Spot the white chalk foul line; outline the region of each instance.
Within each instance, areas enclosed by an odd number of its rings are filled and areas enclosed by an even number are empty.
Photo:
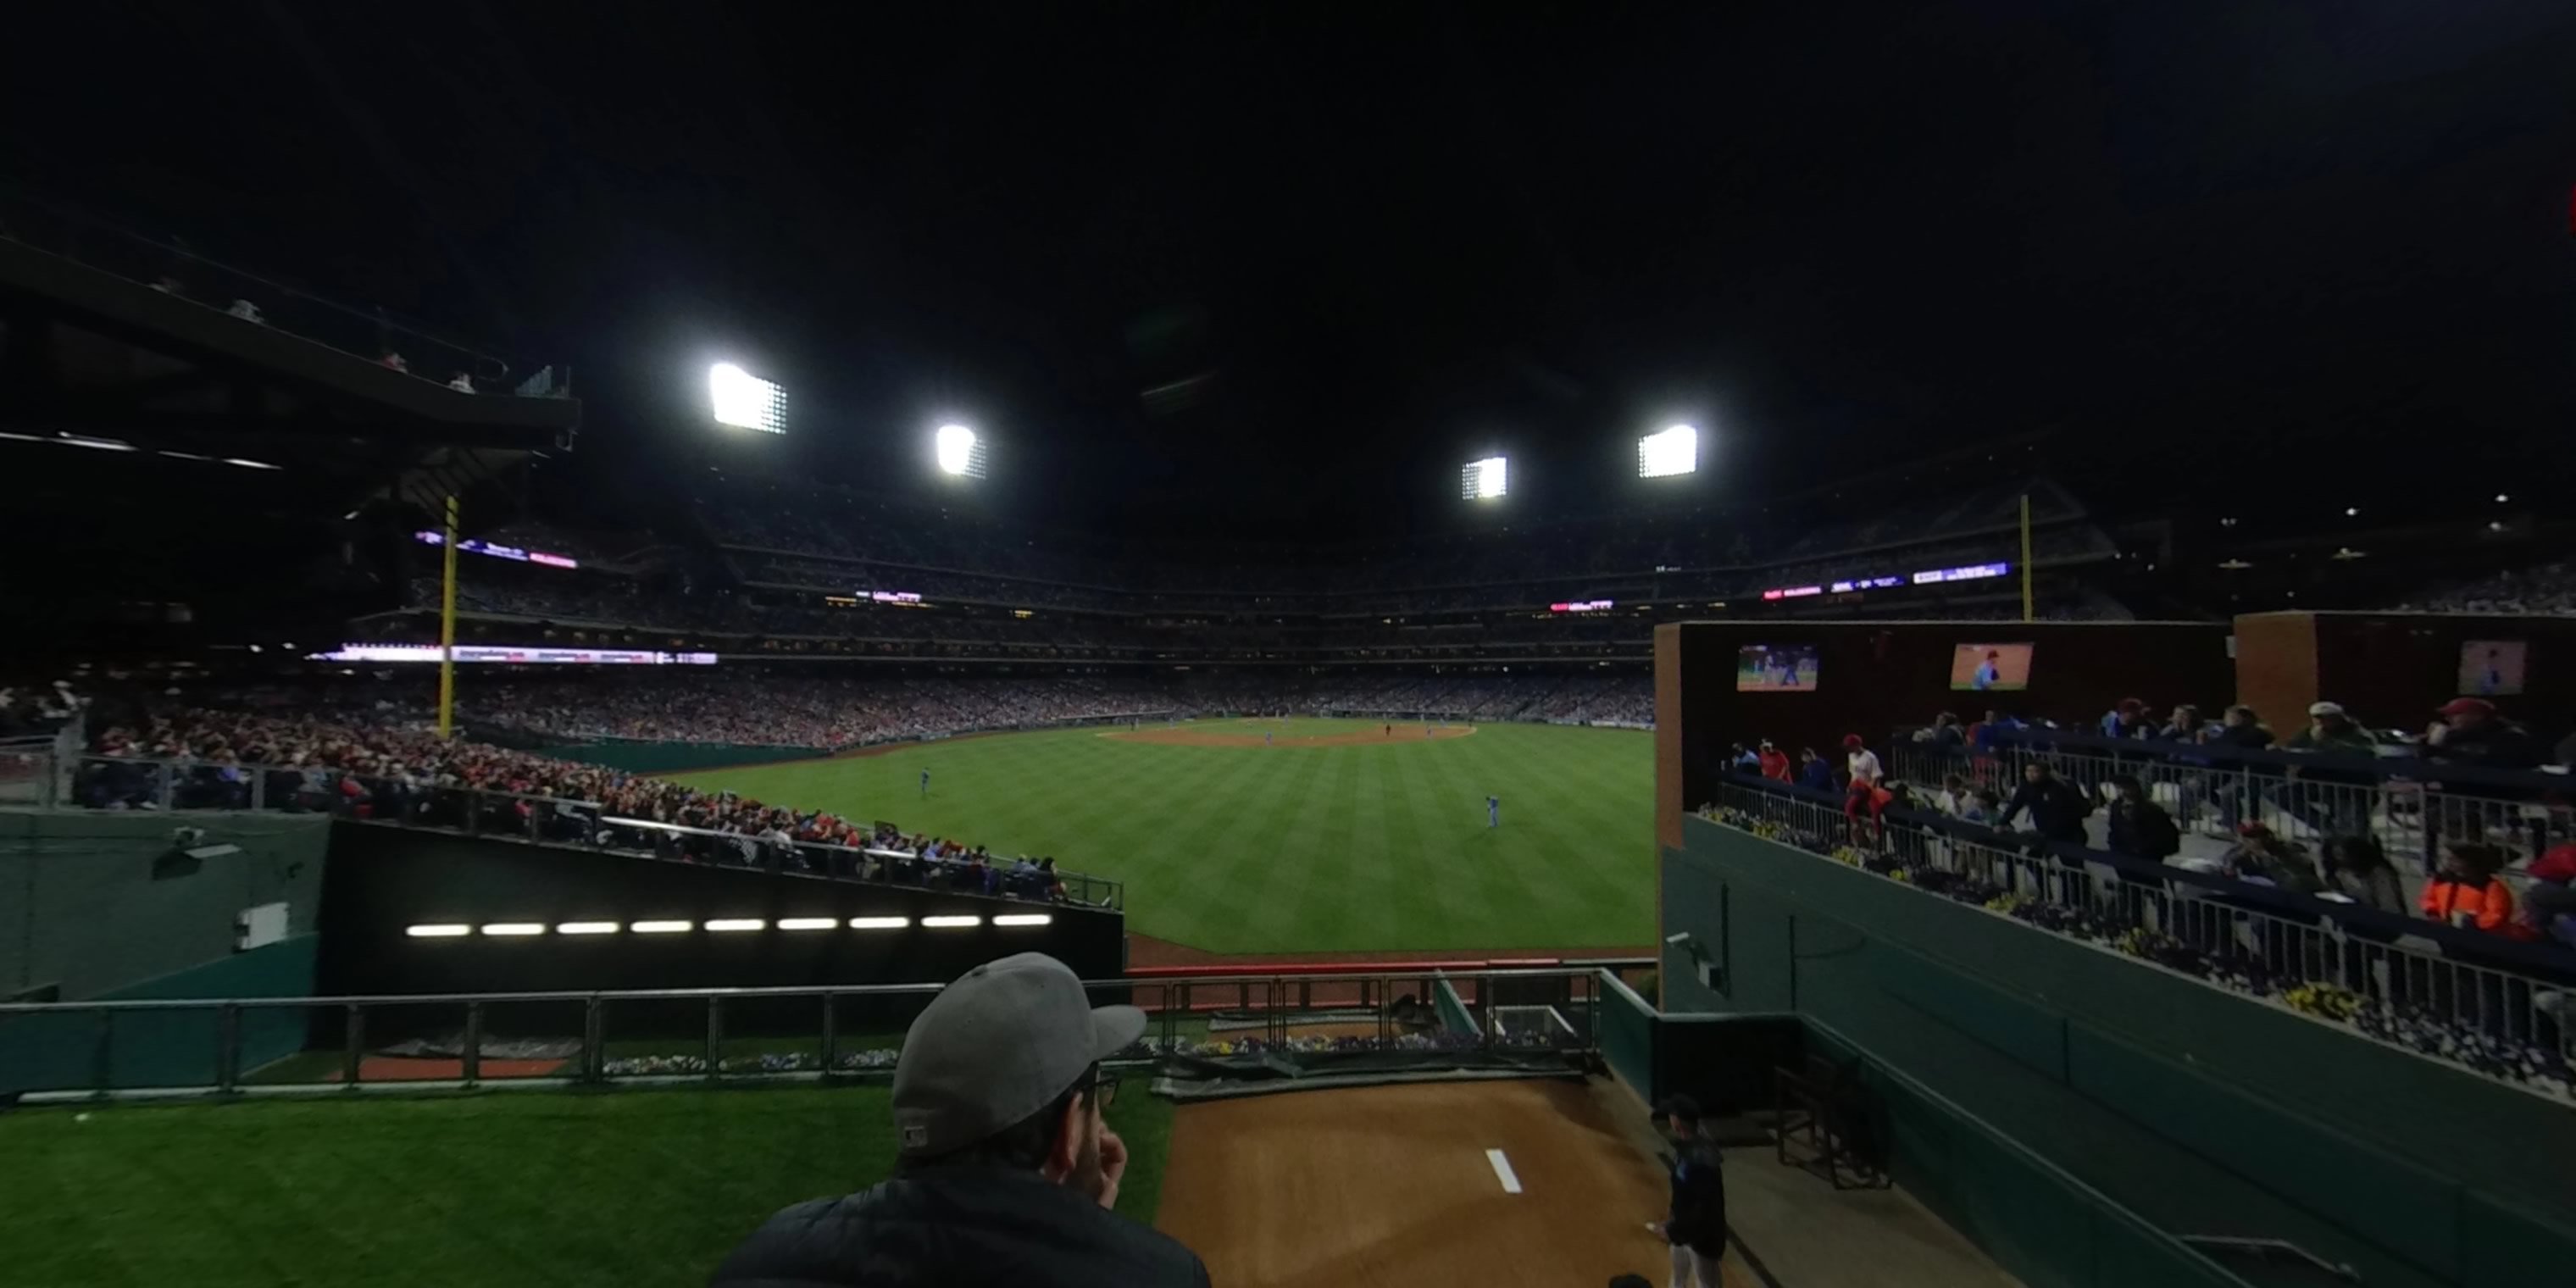
[[[1495,1147],[1484,1152],[1504,1191],[1509,1194],[1522,1193],[1522,1186],[1503,1150]]]

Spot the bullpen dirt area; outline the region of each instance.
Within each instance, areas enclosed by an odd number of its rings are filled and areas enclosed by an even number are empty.
[[[1663,1175],[1631,1146],[1595,1088],[1574,1079],[1420,1084],[1286,1093],[1183,1106],[1175,1117],[1158,1226],[1199,1252],[1217,1284],[1277,1288],[1414,1288],[1423,1284],[1598,1285],[1623,1272],[1667,1279],[1668,1250],[1644,1223],[1663,1214],[1667,1198]],[[1751,1284],[1733,1264],[1725,1266],[1727,1288]]]
[[[1171,727],[1120,731],[1099,735],[1112,740],[1154,744],[1233,748],[1270,746],[1311,747],[1372,745],[1419,741],[1449,740],[1469,736],[1476,732],[1473,726],[1426,728],[1419,724],[1396,723],[1388,733],[1384,727],[1316,734],[1278,733],[1267,736],[1259,732]]]

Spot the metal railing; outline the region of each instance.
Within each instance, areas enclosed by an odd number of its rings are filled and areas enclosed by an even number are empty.
[[[997,857],[982,865],[891,849],[847,846],[708,829],[613,814],[597,802],[451,786],[325,769],[82,755],[64,772],[43,764],[31,772],[40,789],[34,805],[114,810],[318,813],[368,823],[851,881],[877,882],[1005,898],[1124,911],[1124,882],[1059,869],[1045,870]]]
[[[0,804],[47,805],[60,793],[54,780],[56,757],[56,740],[51,734],[0,739]]]
[[[1915,810],[1892,809],[1877,817],[1858,816],[1818,795],[1736,776],[1720,787],[1721,822],[1740,821],[1769,839],[1894,875],[1934,895],[1978,904],[2031,926],[2175,968],[2210,985],[2279,1002],[2305,1013],[2342,1022],[2367,1036],[2529,1089],[2549,1088],[2553,1100],[2576,1094],[2576,953],[2546,944],[2526,944],[2239,880],[1961,824],[1941,824]]]
[[[2184,830],[2208,837],[2233,837],[2241,823],[2259,822],[2282,836],[2313,841],[2336,835],[2374,835],[2390,853],[2431,872],[2446,841],[2486,841],[2533,854],[2576,837],[2576,816],[2569,807],[2576,780],[2565,775],[2485,770],[2420,761],[2237,751],[2189,744],[2091,739],[2078,743],[2025,733],[1984,750],[1898,740],[1888,762],[1895,778],[1929,789],[1951,774],[2008,798],[2027,764],[2040,763],[2099,800],[2112,777],[2133,776]]]
[[[35,1099],[341,1089],[402,1090],[493,1081],[559,1085],[860,1076],[891,1072],[909,1023],[945,985],[923,984],[207,999],[0,1004],[0,1045],[33,1025],[77,1073],[9,1090]],[[1085,982],[1094,1005],[1137,1004],[1150,1014],[1145,1036],[1103,1063],[1134,1068],[1175,1056],[1225,1057],[1268,1052],[1587,1052],[1598,1049],[1597,1000],[1619,986],[1606,968],[1592,965],[1447,971],[1429,963],[1366,971],[1247,977],[1237,974]],[[174,1034],[205,1047],[156,1055],[205,1077],[136,1081],[119,1042],[172,1044]],[[1467,998],[1473,1032],[1442,1024],[1431,999],[1445,986]],[[292,1051],[270,1051],[251,1064],[252,1034],[275,1030],[281,1016],[295,1034]],[[436,1060],[432,1078],[369,1061]],[[1335,1014],[1334,1033],[1300,1039],[1298,1028]],[[1230,1016],[1235,1027],[1215,1027],[1211,1015]]]

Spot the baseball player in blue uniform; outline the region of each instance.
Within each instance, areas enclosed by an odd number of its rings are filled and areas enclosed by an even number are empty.
[[[931,776],[930,771],[925,767],[920,771],[919,778],[920,796],[926,798]]]
[[[1489,820],[1489,828],[1499,828],[1499,796],[1489,795],[1487,801]]]

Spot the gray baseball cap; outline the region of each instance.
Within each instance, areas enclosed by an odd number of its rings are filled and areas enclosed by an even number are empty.
[[[980,1142],[1038,1112],[1070,1088],[1095,1063],[1135,1042],[1146,1029],[1145,1013],[1132,1005],[1094,1008],[1073,970],[1047,954],[1020,953],[975,967],[941,991],[913,1023],[898,1057],[893,1087],[893,1111],[903,1157],[932,1157]]]

